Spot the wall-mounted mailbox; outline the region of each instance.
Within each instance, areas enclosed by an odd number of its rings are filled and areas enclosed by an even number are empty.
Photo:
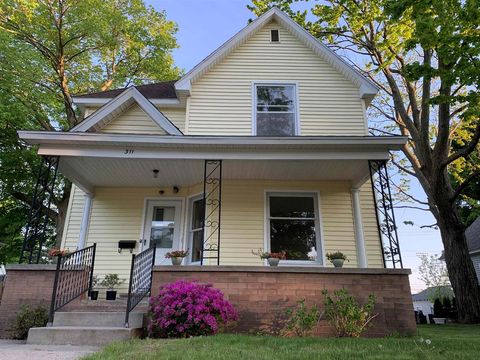
[[[123,249],[124,250],[129,250],[131,254],[132,253],[136,246],[136,243],[138,243],[134,240],[120,240],[118,243],[118,252],[121,253]]]

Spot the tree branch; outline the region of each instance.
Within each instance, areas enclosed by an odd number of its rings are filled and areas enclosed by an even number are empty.
[[[468,186],[471,181],[480,177],[480,168],[479,170],[472,172],[456,189],[453,195],[451,197],[449,201],[453,203],[467,186]]]

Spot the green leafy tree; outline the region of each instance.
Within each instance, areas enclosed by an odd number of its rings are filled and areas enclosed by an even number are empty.
[[[365,0],[333,0],[322,2],[303,0],[253,0],[249,7],[256,15],[260,15],[272,6],[276,6],[290,14],[296,21],[316,37],[329,43],[331,47],[342,55],[350,52],[363,66],[358,68],[379,86],[382,92],[373,105],[378,119],[375,133],[407,135],[409,141],[403,149],[403,162],[392,160],[402,173],[415,177],[421,185],[427,197],[425,204],[432,213],[440,230],[445,251],[445,257],[451,283],[458,301],[459,320],[466,323],[480,322],[480,293],[473,266],[470,260],[464,232],[465,228],[459,212],[459,201],[473,182],[478,181],[480,170],[478,163],[480,128],[479,116],[480,112],[480,36],[478,26],[480,15],[480,0]],[[297,10],[295,2],[310,3],[309,10]],[[453,171],[460,163],[464,163],[457,172]]]
[[[19,236],[19,224],[26,221],[26,206],[30,201],[39,160],[34,151],[18,140],[16,131],[22,129],[33,130],[66,131],[80,122],[79,115],[72,102],[72,94],[97,91],[154,81],[169,80],[179,77],[180,70],[175,66],[171,52],[177,46],[175,36],[177,29],[176,24],[166,18],[166,14],[155,10],[140,0],[5,0],[0,3],[0,128],[2,132],[0,162],[0,221],[8,222],[10,217],[19,221],[0,232],[0,243],[8,244]],[[57,242],[60,238],[71,188],[71,184],[65,179],[61,179],[53,204],[53,210],[48,212],[49,218],[57,225]]]

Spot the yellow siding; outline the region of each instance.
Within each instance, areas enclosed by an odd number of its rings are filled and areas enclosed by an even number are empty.
[[[162,135],[166,133],[136,104],[134,104],[125,112],[105,126],[100,132],[111,133],[121,133],[144,134],[153,134]],[[185,122],[186,112],[184,108],[158,108],[162,113],[166,117],[177,127],[183,132],[185,129]],[[90,107],[85,109],[85,117],[94,113],[99,108],[94,108]]]
[[[344,265],[352,268],[357,266],[350,186],[348,182],[312,182],[240,180],[224,180],[222,190],[221,265],[262,265],[261,261],[250,253],[252,249],[264,248],[265,228],[265,191],[314,191],[319,193],[321,236],[325,252],[343,251],[351,261]],[[158,194],[158,188],[97,188],[93,200],[87,244],[97,243],[97,254],[95,272],[101,277],[107,273],[117,273],[123,278],[128,278],[131,255],[127,252],[118,253],[117,244],[119,240],[139,240],[142,236],[141,232],[145,203],[145,198],[162,198]],[[370,186],[366,184],[361,191],[362,213],[368,263],[368,267],[382,267],[382,261]],[[74,188],[65,229],[63,247],[72,250],[76,250],[83,208],[84,199],[82,190]],[[178,194],[172,194],[168,188],[163,198],[180,197],[186,201],[182,214],[182,242],[187,249],[186,239],[188,214],[186,210],[188,197],[200,193],[203,187],[200,183],[189,188],[181,189]]]
[[[164,108],[159,110],[177,127],[183,132],[184,132],[185,128],[186,110],[183,108]]]
[[[270,23],[193,84],[189,107],[189,116],[187,134],[192,135],[252,135],[252,81],[270,80],[281,81],[296,81],[298,85],[301,135],[367,135],[362,104],[357,87],[321,59],[317,55],[288,32],[274,23]],[[270,43],[269,33],[271,28],[279,28],[281,43]]]
[[[109,133],[141,134],[149,134],[164,135],[165,131],[157,124],[136,104],[134,104],[122,114],[110,122],[101,129],[100,132]]]

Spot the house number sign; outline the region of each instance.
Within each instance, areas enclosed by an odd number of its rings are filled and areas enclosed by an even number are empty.
[[[124,154],[129,155],[129,154],[133,154],[135,150],[130,148],[126,148],[124,152]]]

